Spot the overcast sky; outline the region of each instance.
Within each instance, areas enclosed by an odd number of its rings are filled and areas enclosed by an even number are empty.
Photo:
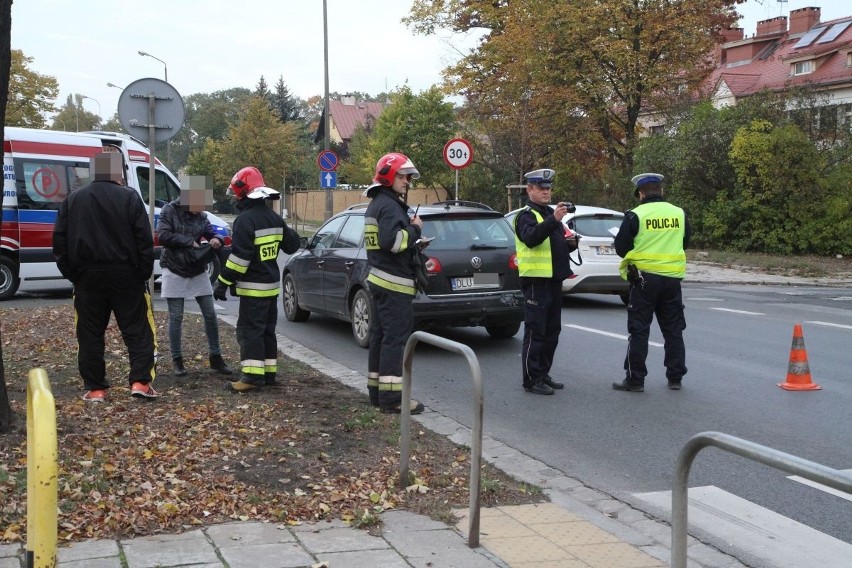
[[[167,69],[169,81],[182,96],[237,87],[254,88],[262,74],[272,87],[281,75],[292,94],[302,98],[324,94],[323,10],[321,0],[147,0],[135,3],[112,0],[16,0],[12,5],[12,47],[35,59],[30,66],[37,72],[58,78],[60,92],[57,104],[62,105],[69,94],[79,93],[95,99],[82,101],[87,111],[100,114],[106,121],[115,111],[121,90],[107,87],[108,81],[123,87],[139,78],[152,77],[163,79]],[[400,20],[410,12],[411,0],[327,0],[329,48],[329,90],[339,92],[358,91],[375,94],[407,84],[417,93],[441,81],[440,71],[477,44],[477,35],[451,35],[442,31],[439,37],[415,36]],[[750,0],[738,8],[744,16],[740,23],[747,36],[754,34],[756,22],[808,6],[822,7],[822,21],[852,15],[848,0],[792,0],[782,3],[772,0]],[[166,62],[138,55],[140,49]]]

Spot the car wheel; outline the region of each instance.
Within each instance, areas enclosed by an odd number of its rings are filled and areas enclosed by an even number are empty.
[[[15,295],[20,283],[17,263],[13,260],[4,256],[0,258],[0,300],[6,300],[11,298]]]
[[[286,317],[289,321],[296,322],[303,322],[307,320],[311,313],[299,307],[296,286],[292,275],[288,273],[284,276],[283,283],[283,309]]]
[[[630,298],[630,294],[629,291],[618,293],[621,300],[625,306],[629,305]]]
[[[360,347],[365,348],[369,346],[371,326],[372,300],[369,293],[364,289],[359,289],[354,296],[350,308],[352,331],[356,342]]]
[[[520,328],[520,322],[511,324],[487,325],[484,327],[488,333],[492,338],[499,339],[505,339],[513,337],[517,334]]]

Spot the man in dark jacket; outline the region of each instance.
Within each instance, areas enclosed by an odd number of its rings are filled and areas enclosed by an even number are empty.
[[[241,392],[276,383],[278,350],[275,329],[277,322],[277,299],[279,294],[281,273],[277,261],[279,250],[289,229],[281,216],[267,206],[266,199],[279,199],[279,192],[266,186],[260,170],[253,167],[245,167],[238,171],[231,180],[228,193],[237,199],[236,207],[240,211],[233,224],[232,251],[220,273],[212,295],[218,300],[225,301],[228,286],[241,299],[236,332],[240,347],[241,371],[239,380],[230,383],[230,390]],[[295,250],[284,250],[290,254]]]
[[[409,218],[403,198],[412,180],[419,177],[419,173],[409,158],[399,153],[388,153],[378,161],[373,183],[364,193],[372,200],[365,213],[364,239],[370,271],[368,280],[373,303],[368,361],[368,388],[371,404],[380,407],[384,412],[397,413],[401,412],[403,358],[405,345],[412,332],[414,320],[413,301],[416,293],[414,259],[423,224],[419,217]],[[411,414],[420,414],[425,408],[419,401],[411,400]]]
[[[60,272],[74,284],[74,302],[78,348],[78,368],[87,391],[83,399],[95,402],[103,401],[110,385],[105,376],[104,335],[112,312],[128,350],[130,361],[129,382],[132,396],[139,398],[153,398],[159,396],[150,384],[155,377],[156,336],[147,281],[153,270],[154,255],[152,231],[143,202],[135,191],[124,186],[123,158],[119,153],[97,153],[91,160],[94,181],[90,185],[69,193],[59,209],[53,236],[53,252]]]
[[[549,375],[561,330],[562,282],[572,274],[569,257],[571,249],[577,245],[571,243],[562,219],[571,207],[571,203],[559,203],[554,210],[550,208],[552,186],[555,170],[545,168],[526,173],[528,205],[515,218],[516,247],[522,288],[525,298],[525,317],[524,336],[521,356],[523,387],[527,392],[543,395],[553,395],[555,389],[564,389],[564,384],[556,381]]]

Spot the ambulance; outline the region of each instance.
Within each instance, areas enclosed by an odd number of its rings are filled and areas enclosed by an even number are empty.
[[[150,168],[148,146],[129,135],[109,132],[85,132],[77,133],[10,127],[5,127],[3,146],[3,184],[2,227],[0,245],[0,300],[10,299],[18,291],[70,288],[72,284],[59,273],[52,252],[52,237],[59,206],[69,192],[89,184],[92,177],[89,167],[90,158],[97,153],[106,151],[121,152],[126,165],[126,184],[137,191],[148,208]],[[180,186],[176,178],[159,160],[155,160],[155,228],[161,207],[179,196]],[[225,244],[208,268],[212,280],[217,276],[222,262],[230,250],[231,234],[227,222],[209,212],[208,218]],[[160,274],[159,262],[160,250],[155,236],[155,276]]]

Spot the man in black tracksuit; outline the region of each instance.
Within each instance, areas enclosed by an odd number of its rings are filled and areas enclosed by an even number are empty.
[[[408,207],[402,199],[412,179],[419,177],[419,173],[409,158],[399,153],[389,153],[378,161],[373,183],[364,194],[372,200],[365,213],[364,239],[370,271],[368,280],[373,302],[368,362],[368,388],[371,404],[380,407],[384,412],[399,413],[401,408],[404,347],[413,329],[414,318],[413,301],[416,294],[414,260],[423,223],[416,215],[410,219],[407,213]],[[412,415],[424,411],[424,405],[412,399],[410,409]]]
[[[155,376],[156,337],[147,280],[153,272],[154,254],[152,230],[143,202],[135,191],[124,186],[123,157],[117,153],[100,153],[91,158],[94,182],[87,186],[69,193],[59,209],[53,236],[53,252],[60,272],[74,284],[74,302],[78,348],[78,367],[86,389],[85,401],[102,402],[110,385],[105,375],[104,334],[113,312],[129,354],[130,368],[128,379],[133,397],[153,398],[158,395],[150,384]]]
[[[562,282],[573,273],[570,267],[570,253],[576,246],[576,239],[571,243],[561,220],[569,210],[570,203],[558,203],[555,209],[550,208],[552,182],[555,175],[555,170],[545,168],[526,173],[528,206],[517,214],[515,221],[516,246],[522,290],[525,298],[525,319],[523,344],[521,353],[523,387],[527,392],[543,395],[553,395],[555,389],[564,389],[564,384],[556,381],[549,375],[561,330]]]
[[[238,171],[232,179],[228,192],[237,198],[236,206],[240,211],[234,222],[232,238],[232,251],[221,271],[213,291],[214,299],[225,301],[228,286],[240,300],[236,333],[240,347],[241,373],[238,380],[229,384],[231,391],[245,391],[266,385],[276,385],[278,351],[275,330],[277,319],[277,299],[279,294],[281,274],[277,263],[278,253],[285,235],[286,224],[281,216],[267,206],[266,199],[278,199],[279,192],[267,187],[259,170],[253,167],[247,167]]]

